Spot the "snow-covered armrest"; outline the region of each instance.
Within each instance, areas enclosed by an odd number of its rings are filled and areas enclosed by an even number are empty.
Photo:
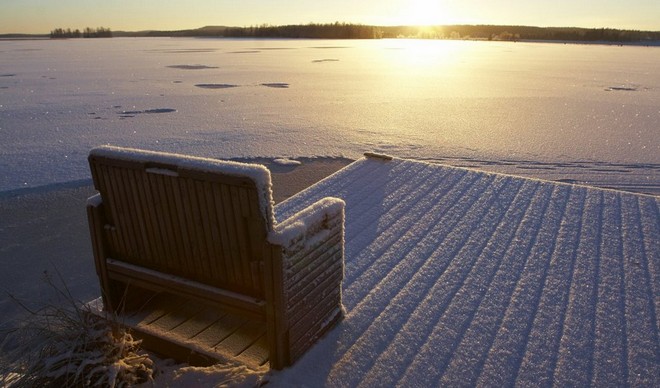
[[[336,198],[326,198],[317,202],[276,226],[269,234],[268,239],[271,244],[281,246],[282,271],[283,285],[282,290],[284,317],[282,324],[285,328],[289,354],[285,356],[293,363],[343,316],[341,297],[341,284],[344,272],[344,201]]]
[[[343,221],[343,215],[345,204],[343,200],[331,197],[327,197],[320,200],[280,223],[276,224],[268,236],[268,241],[273,244],[281,246],[288,251],[296,251],[315,244],[317,240],[322,239],[323,235],[317,236],[318,233],[328,233],[328,220],[335,219],[339,216]]]

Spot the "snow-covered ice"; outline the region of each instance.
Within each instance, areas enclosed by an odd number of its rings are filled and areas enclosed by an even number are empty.
[[[213,158],[270,161],[272,169],[291,170],[325,157],[357,159],[366,151],[528,177],[660,194],[660,50],[656,48],[525,43],[391,40],[367,41],[239,40],[225,39],[119,38],[104,40],[0,41],[0,209],[5,218],[0,228],[3,289],[21,275],[58,266],[75,296],[99,295],[85,225],[76,224],[85,203],[67,202],[66,208],[53,209],[55,193],[86,195],[91,181],[86,159],[90,149],[105,144]],[[342,288],[347,318],[293,368],[271,377],[274,384],[376,385],[479,384],[658,385],[658,322],[660,214],[657,198],[397,160],[390,162],[363,160],[275,209],[282,220],[328,195],[346,200],[346,279]],[[170,377],[174,383],[215,382],[219,376],[211,370],[173,368]],[[37,301],[49,291],[31,282],[30,288],[8,289],[23,300]],[[6,317],[16,315],[8,298],[2,297],[0,309]],[[262,375],[241,374],[246,382],[260,381]],[[57,224],[42,223],[57,212]]]
[[[658,48],[499,42],[387,40],[347,41],[339,45],[333,41],[165,38],[117,38],[105,40],[0,41],[0,170],[0,195],[15,190],[90,179],[85,159],[90,148],[104,144],[221,158],[288,157],[345,157],[356,159],[366,150],[506,172],[657,192],[660,163],[659,127],[660,75],[656,70],[660,55]]]

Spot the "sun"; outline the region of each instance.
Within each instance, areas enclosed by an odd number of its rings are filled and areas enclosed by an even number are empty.
[[[441,24],[447,20],[447,16],[442,4],[442,1],[436,0],[415,0],[406,2],[399,17],[400,23],[406,25],[436,25]]]

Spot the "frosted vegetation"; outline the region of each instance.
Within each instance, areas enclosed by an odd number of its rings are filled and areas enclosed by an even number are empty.
[[[287,157],[358,157],[366,150],[503,172],[590,183],[654,193],[658,191],[660,144],[658,138],[660,75],[656,70],[660,55],[658,48],[493,42],[388,40],[355,41],[159,38],[119,38],[108,40],[0,41],[0,129],[0,165],[5,173],[0,176],[0,194],[15,190],[90,179],[85,160],[88,150],[99,143],[222,158]]]
[[[91,314],[88,306],[83,306],[73,297],[63,281],[61,273],[54,279],[46,272],[44,281],[55,291],[56,301],[37,310],[33,310],[17,301],[28,313],[24,321],[17,327],[9,330],[3,327],[0,331],[0,345],[3,351],[0,357],[0,385],[10,387],[71,387],[76,386],[99,387],[118,387],[129,386],[153,380],[153,361],[147,353],[140,349],[140,342],[133,339],[131,335],[118,324],[111,324],[95,315]]]

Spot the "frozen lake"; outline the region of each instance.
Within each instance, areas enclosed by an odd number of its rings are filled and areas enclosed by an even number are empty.
[[[54,291],[42,278],[60,279],[75,298],[86,302],[99,296],[85,217],[84,199],[93,192],[86,157],[92,146],[108,144],[213,157],[270,161],[282,157],[295,158],[319,172],[310,158],[357,158],[368,151],[532,177],[582,183],[660,195],[660,48],[495,42],[392,40],[364,41],[115,38],[106,40],[0,41],[0,292],[0,330],[25,315],[8,293],[32,307],[51,301]],[[349,245],[347,280],[344,290],[350,314],[364,314],[347,329],[333,334],[350,340],[317,347],[309,360],[279,382],[324,375],[323,365],[337,361],[336,343],[352,347],[363,333],[367,347],[358,346],[335,368],[337,380],[372,377],[355,373],[357,363],[375,365],[373,376],[392,375],[414,356],[420,363],[411,369],[415,379],[432,378],[425,363],[440,364],[438,354],[474,362],[469,353],[490,344],[508,356],[500,359],[484,351],[482,366],[496,365],[525,350],[506,341],[519,335],[534,346],[553,336],[559,341],[554,322],[567,322],[567,342],[539,345],[539,356],[583,377],[583,364],[570,361],[588,354],[573,350],[585,343],[579,336],[588,328],[597,346],[589,368],[624,376],[610,361],[631,360],[631,378],[650,350],[638,338],[655,338],[645,325],[653,317],[637,303],[652,304],[653,296],[638,260],[641,255],[656,264],[657,223],[645,222],[631,228],[622,224],[646,212],[657,212],[657,207],[632,207],[629,195],[599,191],[587,202],[586,189],[555,185],[525,180],[523,193],[491,182],[516,179],[492,176],[477,183],[439,180],[447,189],[428,189],[432,195],[388,202],[394,216],[383,222],[349,211],[349,235],[372,231],[379,248],[411,252],[418,265],[401,265],[397,256]],[[431,187],[429,177],[413,169],[375,176],[386,190],[402,186]],[[447,346],[397,348],[405,342],[386,342],[402,334],[424,339],[455,341]],[[473,331],[448,330],[443,322],[471,315],[480,318]],[[522,253],[512,267],[494,271],[506,251]],[[495,320],[499,313],[506,327],[496,333],[480,323]],[[378,206],[380,191],[372,190],[363,206]],[[435,334],[431,321],[441,322],[442,336],[419,336],[420,330]],[[481,271],[493,271],[488,277],[472,276],[468,258]],[[458,295],[450,316],[437,311]],[[550,301],[538,309],[525,307],[526,300]],[[504,304],[516,283],[511,316]],[[372,260],[386,260],[368,271],[359,266]],[[429,310],[419,301],[432,294],[437,296]],[[524,216],[530,232],[511,226]],[[480,281],[487,278],[505,285],[484,288]],[[533,311],[541,317],[523,336]],[[392,236],[410,236],[404,245],[389,241]],[[517,277],[533,292],[519,294]],[[528,370],[543,369],[546,364],[532,360]],[[624,239],[643,241],[645,248],[623,243]],[[425,226],[433,227],[435,235],[422,239]],[[560,242],[558,250],[542,242],[554,238]],[[491,303],[478,304],[487,290]],[[364,175],[354,185],[362,193]],[[588,264],[601,255],[600,268]],[[535,200],[533,186],[544,186]],[[209,385],[225,379],[211,375]],[[654,198],[640,197],[640,203],[652,203]],[[457,256],[450,268],[441,263]],[[398,350],[381,354],[373,348]],[[451,202],[460,208],[445,212]],[[406,229],[419,220],[420,229]],[[645,270],[655,279],[652,265]],[[365,297],[374,291],[383,295]]]
[[[298,40],[246,40],[174,38],[115,38],[106,40],[0,41],[0,196],[49,185],[90,179],[85,157],[92,146],[108,144],[223,158],[290,157],[359,157],[365,150],[557,180],[575,181],[652,193],[660,193],[660,48],[497,42],[390,40],[350,41]]]

